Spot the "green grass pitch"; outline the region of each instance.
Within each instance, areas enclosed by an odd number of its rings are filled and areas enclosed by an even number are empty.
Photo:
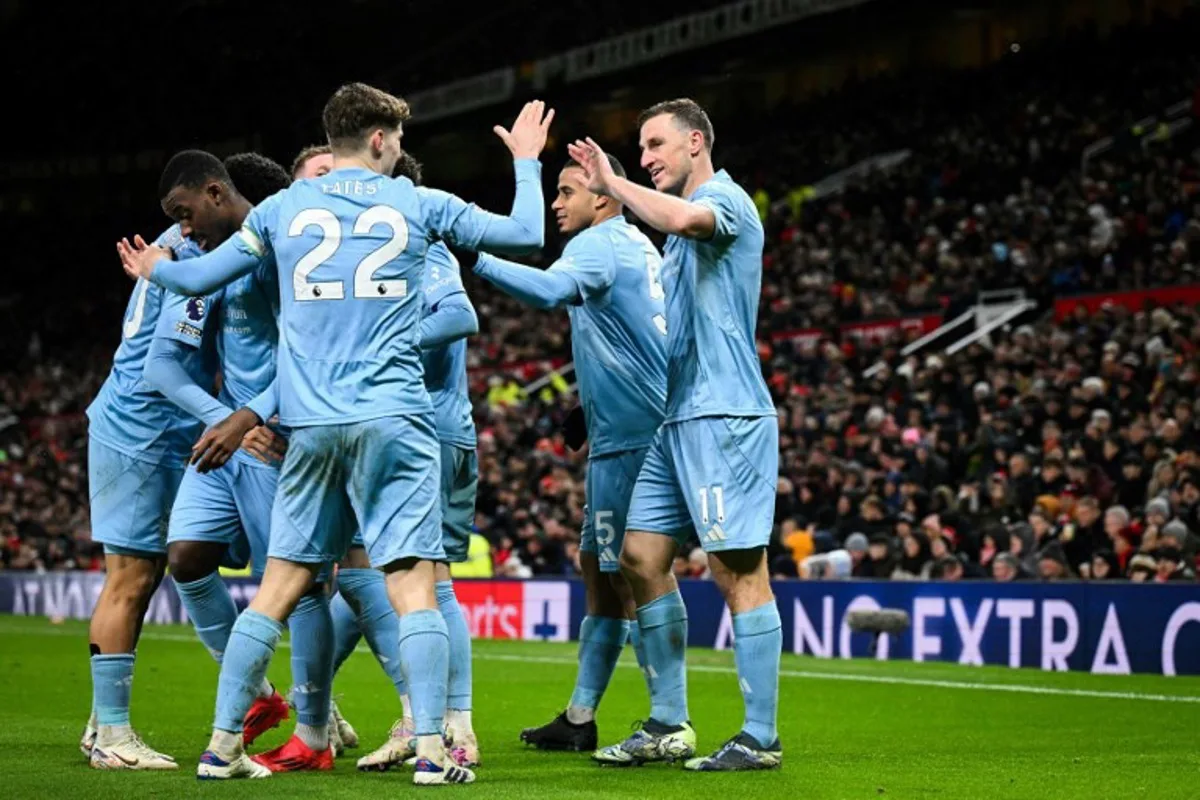
[[[488,798],[804,798],[1038,798],[1139,798],[1165,800],[1200,797],[1200,679],[1072,674],[900,662],[830,661],[784,655],[779,714],[785,764],[780,772],[732,775],[690,774],[668,764],[626,769],[600,768],[583,755],[529,751],[517,738],[520,728],[547,721],[567,702],[574,677],[575,645],[484,641],[475,643],[475,723],[484,759],[476,785],[423,790]],[[194,777],[195,762],[207,741],[218,670],[187,627],[147,626],[139,651],[133,698],[133,723],[151,745],[176,756],[182,768],[176,773],[105,773],[89,770],[76,745],[91,702],[85,626],[75,621],[56,626],[42,619],[0,617],[0,796],[7,798],[362,798],[417,794],[407,771],[359,775],[353,759],[381,742],[400,707],[391,686],[367,651],[353,654],[334,686],[341,708],[364,741],[329,773],[280,775],[258,782],[200,783]],[[702,751],[715,748],[740,726],[742,707],[729,652],[690,651],[689,703]],[[646,690],[629,652],[599,711],[602,745],[620,739],[647,709]],[[287,687],[289,650],[281,648],[271,668],[271,679]],[[290,733],[290,721],[255,744],[255,750],[272,748]]]

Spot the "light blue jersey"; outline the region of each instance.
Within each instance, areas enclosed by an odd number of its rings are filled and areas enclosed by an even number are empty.
[[[205,259],[210,268],[192,277],[169,262],[158,262],[153,279],[172,288],[220,286],[266,262],[274,265],[279,279],[281,316],[278,365],[281,422],[290,427],[348,423],[392,416],[421,414],[433,410],[424,382],[419,343],[426,251],[436,237],[473,250],[483,245],[522,253],[541,244],[544,220],[529,210],[541,204],[540,163],[535,160],[517,160],[517,199],[511,219],[485,212],[448,193],[413,186],[407,178],[389,178],[362,168],[347,168],[295,183],[254,208],[241,230]]]
[[[712,416],[760,417],[776,414],[762,373],[756,345],[755,334],[762,275],[763,229],[752,199],[722,169],[696,190],[688,200],[712,210],[716,220],[713,237],[706,242],[670,235],[664,250],[663,281],[666,291],[666,315],[668,320],[667,423]]]
[[[238,233],[186,270],[171,260],[158,260],[150,276],[156,283],[181,293],[210,291],[260,267],[275,272],[279,280],[280,310],[277,378],[281,423],[294,429],[281,472],[272,517],[269,555],[303,563],[331,562],[342,556],[359,530],[373,566],[382,567],[405,558],[443,560],[439,482],[440,454],[421,356],[425,263],[429,244],[437,238],[467,248],[524,253],[541,246],[544,234],[540,163],[535,159],[515,160],[516,186],[512,215],[505,217],[485,212],[448,193],[413,186],[407,178],[389,178],[362,168],[347,168],[295,183],[255,207]]]
[[[706,242],[670,235],[666,245],[663,272],[669,322],[667,419],[648,450],[633,491],[626,523],[628,529],[674,536],[681,542],[694,532],[707,552],[764,548],[770,539],[778,471],[778,424],[757,356],[755,331],[762,272],[763,231],[754,204],[722,170],[695,191],[688,200],[711,210],[715,217],[714,234]]]
[[[577,285],[582,304],[567,306],[571,324],[573,359],[581,403],[587,421],[590,458],[648,447],[664,417],[667,367],[666,356],[667,321],[664,317],[664,291],[660,279],[662,260],[648,237],[620,216],[579,232],[567,245],[560,259],[548,271],[568,274]]]
[[[260,396],[267,391],[276,377],[276,350],[278,342],[278,291],[272,271],[261,269],[236,280],[224,288],[220,300],[220,328],[216,339],[223,377],[219,400],[232,410],[249,406],[266,421],[277,407],[277,400],[262,407]],[[239,449],[234,456],[251,466],[264,466],[261,462]]]
[[[173,297],[171,293],[145,280],[138,280],[127,305],[122,331],[122,340],[114,356],[112,369],[100,391],[86,411],[90,421],[89,436],[112,449],[141,461],[185,463],[203,425],[143,381],[143,368],[156,330],[170,329],[182,336],[199,335],[209,310],[204,298]],[[178,261],[199,257],[202,253],[195,244],[182,236],[178,225],[174,225],[156,239],[155,244],[171,249]],[[200,385],[212,387],[214,364],[206,364],[198,349],[184,366]]]
[[[434,407],[437,435],[441,443],[471,450],[476,448],[476,433],[469,396],[466,363],[467,340],[459,339],[449,344],[424,350],[422,356],[425,384]],[[425,312],[429,314],[441,301],[458,294],[465,294],[458,262],[443,243],[435,242],[429,246],[426,257],[425,296]]]

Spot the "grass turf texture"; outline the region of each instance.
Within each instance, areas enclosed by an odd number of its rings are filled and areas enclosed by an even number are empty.
[[[482,641],[475,644],[475,722],[484,761],[476,786],[438,790],[490,798],[707,797],[872,798],[1154,798],[1158,800],[1199,797],[1200,679],[1150,676],[1101,676],[902,662],[832,661],[784,655],[779,717],[785,756],[782,772],[733,775],[690,774],[667,764],[623,769],[594,766],[586,754],[540,753],[518,742],[520,728],[548,721],[568,700],[575,672],[575,644]],[[132,722],[150,745],[177,757],[181,769],[173,773],[108,773],[90,770],[76,746],[91,703],[85,624],[77,622],[55,625],[43,619],[0,617],[0,790],[5,798],[114,797],[356,798],[414,793],[409,770],[360,775],[353,760],[381,743],[400,708],[392,688],[369,653],[361,648],[345,665],[334,688],[341,708],[363,741],[329,773],[280,775],[258,782],[199,783],[194,776],[195,762],[208,741],[218,669],[186,626],[147,626],[139,650],[133,693]],[[708,752],[738,730],[743,712],[730,652],[689,651],[689,701],[702,752]],[[620,668],[598,713],[602,745],[618,741],[647,710],[645,683],[636,668]],[[289,685],[289,650],[279,648],[269,675],[283,690]],[[289,736],[294,717],[255,743],[256,752],[275,746]],[[621,665],[634,666],[630,649]]]

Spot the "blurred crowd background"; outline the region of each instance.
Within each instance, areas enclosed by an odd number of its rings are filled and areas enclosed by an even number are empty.
[[[992,46],[976,60],[920,59],[847,73],[819,88],[746,101],[732,72],[694,92],[713,110],[716,161],[753,194],[768,233],[757,339],[763,367],[778,409],[781,453],[770,569],[779,580],[812,578],[1195,581],[1200,530],[1200,139],[1195,122],[1200,106],[1200,15],[1184,3],[1109,3],[1107,18],[1095,20],[1075,3],[1053,2],[1062,18],[1026,42],[990,27]],[[95,208],[71,208],[68,176],[13,170],[9,164],[0,215],[42,243],[9,254],[19,282],[0,292],[0,565],[8,569],[102,569],[101,549],[89,540],[85,409],[108,371],[128,290],[108,243],[133,230],[155,234],[153,181],[136,176],[108,181],[114,201],[102,209],[104,171],[78,176]],[[527,310],[466,275],[483,330],[468,345],[481,465],[473,557],[462,574],[524,577],[575,573],[587,453],[567,450],[560,428],[575,400],[570,363],[567,315]],[[420,126],[405,137],[432,177],[467,198],[503,198],[509,190],[502,173],[462,174],[444,153],[458,140],[454,119],[437,123],[424,151]],[[905,346],[979,305],[980,293],[1000,290],[1028,299],[1028,309],[952,355],[945,350],[962,331],[906,353]],[[519,57],[530,59],[674,16],[684,6],[672,3],[590,29],[561,25],[568,7],[541,21]],[[546,95],[563,113],[559,146],[597,114],[596,92],[558,87]],[[609,87],[638,85],[610,115],[628,124],[658,67],[650,64],[608,81]],[[848,37],[881,24],[870,2],[823,22],[822,35]],[[720,64],[752,65],[786,58],[754,36],[720,49]],[[439,49],[427,49],[378,75],[402,74],[417,88],[438,80]],[[269,132],[226,143],[225,151],[253,147],[289,164],[295,143]],[[638,175],[634,130],[592,130]],[[707,577],[706,558],[693,540],[678,556],[680,577]],[[50,182],[67,208],[49,221],[40,181]],[[764,35],[773,43],[811,35],[804,22]],[[310,122],[324,94],[314,90],[295,111]],[[222,3],[194,3],[187,14],[225,14]],[[455,39],[462,52],[487,29],[476,25]],[[41,13],[17,2],[16,21],[35,25]],[[502,65],[480,57],[454,68],[477,72]],[[252,129],[255,110],[236,105],[243,131]],[[486,25],[512,25],[511,9],[495,12]],[[548,187],[563,155],[544,157]],[[551,264],[561,243],[552,241],[536,264]],[[663,70],[697,74],[694,59]],[[110,131],[102,146],[117,153],[123,142]],[[438,25],[414,11],[410,23]],[[226,95],[205,97],[216,109]]]

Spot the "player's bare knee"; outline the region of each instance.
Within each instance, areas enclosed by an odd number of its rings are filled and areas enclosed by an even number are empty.
[[[339,562],[339,567],[345,569],[367,569],[371,567],[368,555],[365,548],[357,547],[353,547],[347,551],[341,562]]]
[[[611,579],[614,575],[600,574],[590,588],[588,602],[590,615],[618,619],[625,617],[624,606],[621,596],[616,592]]]
[[[216,547],[204,547],[213,543],[178,541],[171,543],[168,547],[167,559],[168,567],[173,578],[178,583],[190,583],[204,578],[219,568],[222,555],[226,545],[216,545]]]
[[[127,568],[111,571],[107,574],[103,593],[105,601],[110,604],[134,608],[144,606],[158,584],[158,577],[152,561],[148,562],[146,567]]]
[[[646,567],[647,562],[641,555],[629,547],[624,547],[619,557],[619,564],[622,575],[628,580],[635,580],[641,576]]]
[[[709,563],[713,578],[733,613],[738,613],[752,609],[771,601],[773,597],[766,565],[765,551],[762,547],[748,550],[734,550],[710,553]]]

